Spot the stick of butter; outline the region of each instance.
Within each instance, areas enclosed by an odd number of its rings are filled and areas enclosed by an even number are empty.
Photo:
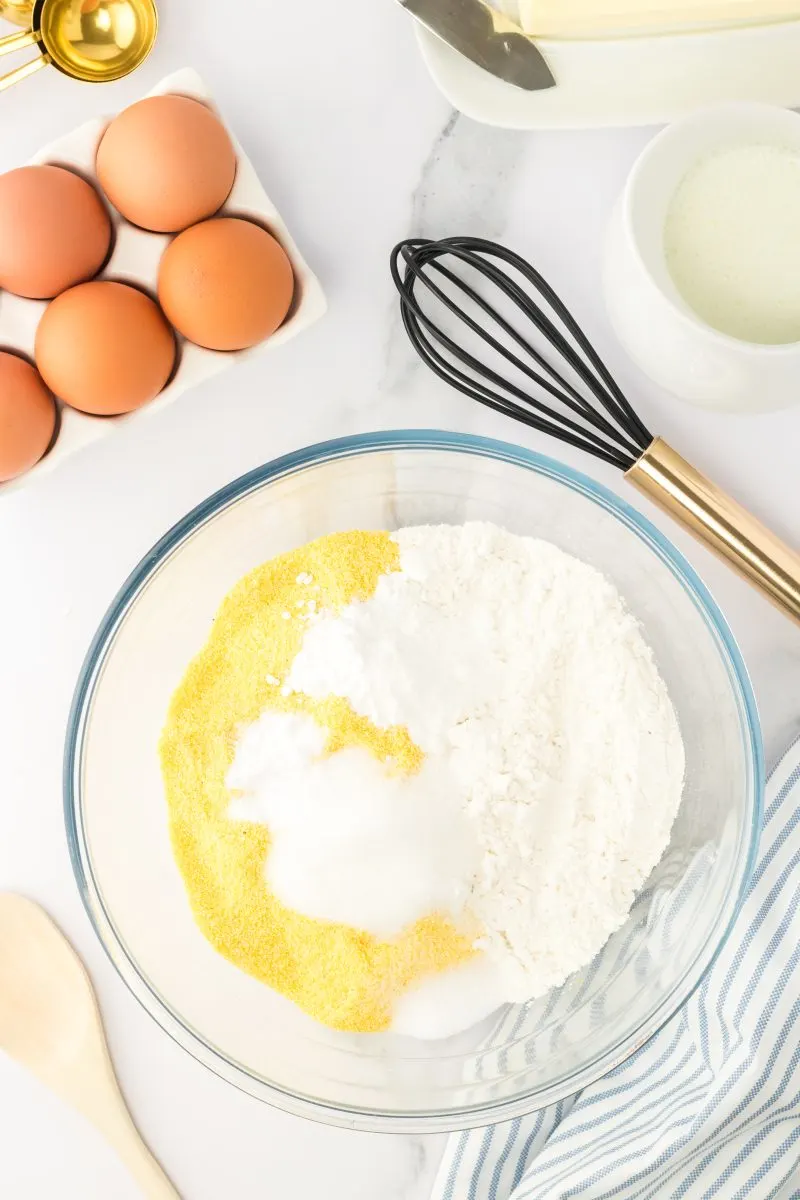
[[[800,0],[669,0],[613,0],[609,3],[602,0],[519,0],[520,23],[527,33],[540,37],[587,37],[602,35],[678,30],[682,28],[715,27],[743,22],[758,23],[781,19],[800,18]]]

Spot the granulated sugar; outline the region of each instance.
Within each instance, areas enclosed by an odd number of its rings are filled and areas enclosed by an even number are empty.
[[[457,919],[463,912],[476,862],[476,848],[444,761],[427,759],[415,774],[400,773],[361,746],[324,754],[328,732],[307,714],[265,712],[242,736],[226,784],[238,794],[228,811],[233,818],[266,823],[272,839],[267,869],[270,887],[283,902],[296,912],[365,930],[379,938],[391,939],[423,917],[438,912]]]
[[[265,866],[267,883],[284,905],[312,917],[348,923],[387,939],[431,907],[448,914],[464,929],[480,929],[476,944],[497,970],[493,996],[522,1001],[539,995],[590,961],[627,916],[636,892],[665,850],[682,791],[684,754],[676,716],[650,650],[616,590],[599,572],[545,542],[523,538],[486,524],[403,529],[395,535],[400,569],[382,575],[372,595],[333,612],[314,613],[281,690],[287,701],[340,697],[377,729],[404,729],[425,757],[417,774],[399,774],[391,761],[369,762],[370,750],[357,746],[323,758],[324,740],[308,715],[278,731],[267,715],[243,733],[227,783],[239,793],[230,815],[267,823],[273,843]]]

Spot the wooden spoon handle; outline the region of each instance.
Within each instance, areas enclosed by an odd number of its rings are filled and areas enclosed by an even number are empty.
[[[87,1117],[117,1153],[149,1200],[180,1200],[180,1196],[153,1155],[147,1147],[134,1123],[119,1087],[102,1030],[97,1024],[87,1028],[86,1041],[79,1059],[82,1069],[78,1075],[73,1074],[61,1089],[61,1094]]]
[[[115,1119],[108,1121],[103,1131],[107,1138],[138,1184],[147,1200],[180,1200],[179,1194],[173,1186],[157,1161],[145,1145],[135,1127],[125,1111],[117,1110],[114,1115]]]
[[[180,1200],[179,1195],[142,1141],[125,1104],[113,1068],[94,991],[83,964],[64,936],[39,906],[20,896],[0,892],[0,1043],[3,1049],[37,1076],[41,1082],[90,1121],[117,1153],[149,1200]]]

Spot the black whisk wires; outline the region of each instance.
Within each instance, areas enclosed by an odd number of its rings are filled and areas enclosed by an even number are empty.
[[[497,243],[474,237],[456,237],[439,240],[409,239],[398,244],[391,253],[391,275],[400,295],[405,329],[420,358],[441,378],[468,397],[627,471],[653,439],[630,405],[572,315],[540,274],[526,261]],[[443,328],[436,301],[523,378],[519,383],[509,378],[501,362],[494,367],[479,359]],[[531,344],[530,336],[499,310],[485,284],[489,283],[528,321],[577,379],[574,385]],[[519,279],[503,268],[511,268]]]

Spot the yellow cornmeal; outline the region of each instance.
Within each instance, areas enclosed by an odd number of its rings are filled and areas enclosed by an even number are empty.
[[[302,617],[317,609],[338,610],[350,602],[371,597],[382,574],[400,569],[398,549],[388,533],[358,531],[327,536],[268,562],[244,577],[226,597],[215,619],[207,644],[192,662],[172,700],[160,746],[173,849],[198,926],[214,947],[240,968],[279,991],[324,1024],[346,1031],[379,1032],[389,1027],[394,999],[415,980],[470,958],[471,942],[443,917],[431,913],[389,943],[345,925],[311,919],[283,906],[266,885],[264,869],[270,842],[266,827],[227,818],[230,796],[224,782],[242,725],[253,722],[264,710],[305,712],[329,730],[327,752],[360,745],[405,773],[419,769],[423,757],[405,727],[379,729],[336,696],[319,702],[300,695],[281,696],[281,686],[301,645],[307,622]]]

